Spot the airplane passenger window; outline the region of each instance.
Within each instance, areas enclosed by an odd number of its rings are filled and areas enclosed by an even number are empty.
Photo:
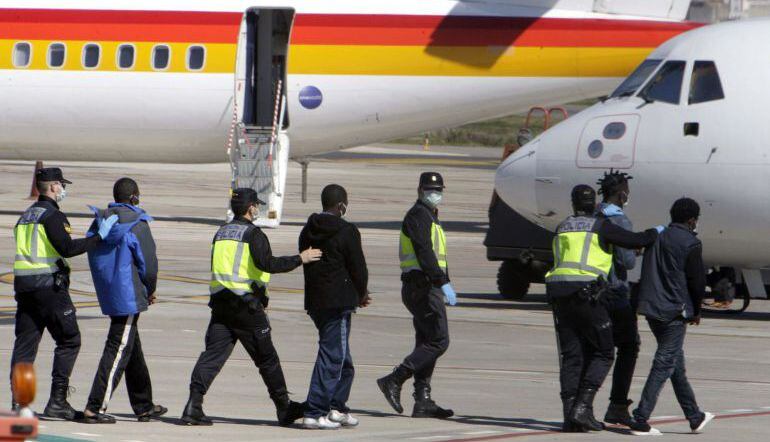
[[[190,46],[188,50],[187,59],[187,66],[189,70],[199,70],[203,68],[205,55],[205,49],[201,46]]]
[[[134,65],[135,53],[135,49],[133,45],[126,44],[119,46],[118,51],[118,67],[122,69],[131,69]]]
[[[648,84],[641,91],[638,96],[646,100],[659,101],[672,104],[679,104],[680,100],[683,77],[686,61],[668,61],[663,66],[652,78]]]
[[[66,48],[64,44],[60,43],[53,43],[49,45],[48,52],[48,57],[47,61],[49,67],[54,68],[59,68],[63,66],[65,61],[66,52]]]
[[[638,89],[659,65],[661,60],[646,59],[634,71],[631,75],[624,80],[621,84],[610,96],[610,98],[625,96],[629,96],[636,92]]]
[[[25,42],[15,43],[13,54],[13,65],[18,68],[25,68],[29,66],[31,62],[32,49],[30,44]]]
[[[153,48],[153,57],[152,61],[154,69],[158,70],[162,70],[168,68],[170,59],[170,47],[163,45],[158,45]]]
[[[718,72],[714,61],[695,61],[691,78],[689,97],[689,104],[694,104],[722,99],[725,97]]]
[[[100,58],[100,47],[96,44],[86,44],[83,49],[83,66],[86,68],[94,68],[98,67]]]

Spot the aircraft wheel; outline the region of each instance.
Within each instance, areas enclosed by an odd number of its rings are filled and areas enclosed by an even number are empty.
[[[530,275],[525,265],[518,260],[507,260],[502,262],[499,269],[497,279],[498,289],[502,298],[510,300],[522,300],[526,295],[530,285]]]

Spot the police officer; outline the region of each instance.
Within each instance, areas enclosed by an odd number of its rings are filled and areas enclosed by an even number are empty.
[[[634,249],[646,247],[655,241],[662,226],[639,233],[633,233],[595,216],[596,193],[589,185],[577,185],[571,195],[574,215],[567,218],[558,226],[553,243],[554,267],[546,276],[546,293],[553,310],[560,358],[560,373],[561,395],[565,420],[563,430],[568,432],[592,430],[599,431],[605,427],[593,417],[593,400],[607,375],[614,359],[614,351],[611,321],[602,297],[601,282],[606,280],[612,268],[612,246]]]
[[[233,191],[230,204],[235,217],[233,221],[220,227],[213,240],[209,305],[212,313],[205,340],[205,349],[201,354],[192,373],[190,387],[190,398],[183,412],[182,421],[189,425],[212,425],[211,421],[204,413],[202,408],[203,396],[229,357],[236,343],[240,341],[257,366],[270,395],[276,406],[279,424],[286,426],[303,416],[302,404],[289,400],[288,392],[277,352],[273,345],[269,320],[264,309],[268,302],[267,286],[271,273],[286,273],[305,263],[318,261],[322,255],[320,250],[310,248],[295,256],[273,257],[267,236],[252,223],[258,216],[258,204],[265,204],[257,198],[257,191],[247,188],[240,188]]]
[[[614,344],[617,350],[610,395],[610,403],[604,418],[604,422],[627,425],[632,421],[627,407],[633,402],[628,398],[640,346],[637,316],[630,299],[630,285],[628,279],[628,271],[634,269],[636,262],[636,251],[614,246],[612,269],[608,277],[608,292],[611,298],[608,303],[608,309],[612,324]],[[632,223],[622,209],[628,204],[630,192],[629,181],[634,178],[623,172],[610,170],[598,182],[603,201],[599,205],[596,212],[597,216],[630,231],[634,230]]]
[[[35,184],[40,196],[37,201],[22,214],[14,229],[16,248],[14,267],[14,286],[17,309],[15,319],[15,340],[11,363],[12,367],[19,362],[34,362],[43,330],[47,329],[56,343],[52,373],[51,395],[44,411],[44,416],[69,420],[82,418],[82,413],[76,411],[67,401],[70,377],[81,344],[75,309],[68,292],[70,268],[67,259],[84,253],[92,248],[107,235],[118,219],[114,214],[101,223],[98,234],[87,238],[73,240],[70,235],[71,228],[67,218],[60,210],[58,205],[66,196],[66,185],[72,183],[64,178],[60,168],[43,168],[36,171]]]
[[[439,221],[437,208],[442,199],[444,186],[442,175],[434,172],[425,172],[420,175],[417,201],[407,213],[402,224],[399,253],[402,273],[402,301],[412,315],[415,332],[415,348],[391,374],[377,380],[378,386],[391,406],[399,413],[403,412],[400,396],[402,385],[414,375],[415,401],[412,417],[424,417],[447,418],[453,415],[453,410],[441,408],[432,400],[430,383],[437,359],[446,351],[449,345],[448,323],[444,299],[451,305],[456,304],[456,295],[450,283],[447,270],[446,237]]]

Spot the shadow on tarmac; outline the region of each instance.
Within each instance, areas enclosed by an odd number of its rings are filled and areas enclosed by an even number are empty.
[[[517,417],[508,418],[485,416],[459,415],[450,419],[451,421],[465,424],[481,426],[487,425],[488,426],[507,427],[530,430],[537,431],[560,431],[563,422],[545,421],[529,418],[515,418]]]
[[[529,295],[522,301],[513,301],[502,299],[499,294],[493,293],[458,293],[458,307],[469,307],[495,309],[522,310],[523,311],[550,311],[550,307],[545,300],[545,295]],[[483,301],[492,301],[490,302],[475,302],[472,300]]]

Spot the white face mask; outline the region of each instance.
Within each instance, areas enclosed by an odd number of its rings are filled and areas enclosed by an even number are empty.
[[[257,207],[253,206],[252,207],[250,210],[250,212],[252,219],[253,220],[254,220],[258,219],[259,215],[259,210]]]
[[[623,203],[622,207],[626,207],[628,206],[630,201],[630,197],[628,193],[624,192],[623,193],[625,194],[625,198],[626,198],[624,203]]]
[[[62,189],[60,193],[56,194],[56,199],[55,197],[56,202],[60,202],[64,200],[66,196],[66,189],[62,187]]]
[[[423,202],[432,208],[436,208],[441,202],[443,198],[443,193],[439,191],[426,191],[423,195]]]
[[[349,212],[349,206],[345,204],[341,204],[342,207],[341,218],[346,218]]]

